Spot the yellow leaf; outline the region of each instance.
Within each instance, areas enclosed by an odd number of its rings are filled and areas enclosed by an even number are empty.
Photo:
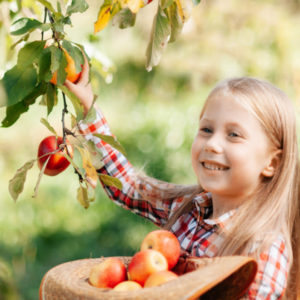
[[[97,20],[94,24],[94,34],[95,34],[100,31],[106,27],[111,18],[111,15],[112,5],[110,4],[106,5],[103,5],[100,9]]]
[[[90,155],[88,150],[85,149],[80,147],[77,147],[81,155],[83,167],[85,171],[86,172],[85,177],[88,183],[94,188],[96,187],[98,178],[98,174],[95,168],[92,163]]]
[[[183,23],[187,21],[191,15],[191,11],[192,9],[191,2],[193,1],[185,0],[175,0],[175,1],[177,5],[178,13]]]
[[[144,1],[140,0],[128,0],[127,4],[128,6],[128,7],[132,13],[136,14],[139,10],[141,8],[144,6]]]

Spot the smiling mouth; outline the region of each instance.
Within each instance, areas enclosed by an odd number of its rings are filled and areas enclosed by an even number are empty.
[[[229,167],[223,166],[218,164],[205,162],[202,162],[202,166],[206,169],[216,171],[225,171],[229,169]]]

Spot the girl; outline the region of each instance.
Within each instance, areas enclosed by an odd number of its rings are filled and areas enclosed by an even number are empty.
[[[184,253],[202,257],[210,257],[226,255],[247,255],[255,257],[258,263],[258,272],[254,281],[242,299],[282,299],[284,294],[289,299],[296,299],[298,276],[297,262],[298,258],[298,227],[297,223],[299,210],[298,199],[298,157],[295,114],[291,102],[283,92],[267,82],[251,78],[237,78],[220,82],[208,96],[199,118],[199,129],[191,148],[192,165],[198,181],[196,186],[182,186],[167,183],[139,175],[123,155],[100,139],[91,134],[96,133],[111,134],[106,121],[98,108],[95,121],[87,125],[83,120],[79,125],[81,132],[85,134],[86,139],[91,140],[102,150],[104,166],[98,171],[119,178],[123,185],[122,190],[104,185],[107,195],[119,205],[150,220],[160,227],[169,228],[177,237]],[[88,66],[86,62],[80,81],[76,84],[67,81],[66,86],[81,100],[86,112],[92,107],[93,95],[88,76]]]

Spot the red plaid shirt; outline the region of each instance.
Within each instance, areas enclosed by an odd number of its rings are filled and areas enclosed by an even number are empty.
[[[148,219],[160,227],[165,224],[174,211],[178,210],[184,199],[184,197],[173,199],[169,201],[156,201],[154,204],[144,200],[136,188],[137,184],[133,168],[124,155],[97,137],[93,136],[93,133],[98,133],[112,135],[107,123],[101,112],[97,111],[96,119],[90,124],[80,123],[80,130],[85,136],[86,140],[92,140],[103,153],[103,159],[104,167],[98,171],[116,177],[122,182],[123,186],[122,190],[104,185],[104,187],[109,197],[118,205]],[[201,193],[192,199],[193,204],[193,209],[189,212],[180,216],[170,229],[177,237],[181,245],[182,250],[187,252],[194,256],[203,257],[212,257],[216,256],[217,251],[223,241],[222,236],[216,232],[219,227],[226,228],[230,222],[230,218],[236,211],[231,211],[224,214],[219,219],[210,219],[212,212],[212,206],[211,195],[208,193]],[[288,264],[287,250],[283,239],[279,236],[273,243],[267,251],[261,253],[258,263],[258,271],[254,281],[245,295],[240,299],[246,299],[273,300],[281,298],[285,290],[287,284]],[[141,186],[145,191],[151,193],[151,186]]]

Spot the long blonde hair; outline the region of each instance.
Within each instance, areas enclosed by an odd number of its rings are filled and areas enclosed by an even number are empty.
[[[245,254],[255,244],[259,243],[255,253],[257,257],[279,234],[284,238],[287,249],[291,267],[289,273],[289,287],[287,291],[288,299],[295,299],[299,286],[296,286],[299,281],[298,263],[299,257],[299,197],[298,193],[299,177],[299,162],[296,129],[296,119],[292,103],[285,93],[268,82],[253,78],[243,77],[222,81],[211,91],[202,110],[201,116],[205,110],[207,103],[215,97],[229,96],[235,99],[257,118],[274,148],[282,150],[280,162],[273,177],[262,180],[260,188],[257,192],[255,201],[245,203],[239,207],[238,213],[232,217],[232,224],[229,231],[224,234],[224,243],[217,255],[232,255]],[[156,184],[154,180],[141,176],[141,180],[150,183],[160,194],[160,198],[167,199],[178,196],[188,196],[186,202],[171,218],[165,228],[170,228],[179,216],[191,208],[191,199],[202,190],[200,186],[186,187],[174,185],[165,185],[161,183]]]

